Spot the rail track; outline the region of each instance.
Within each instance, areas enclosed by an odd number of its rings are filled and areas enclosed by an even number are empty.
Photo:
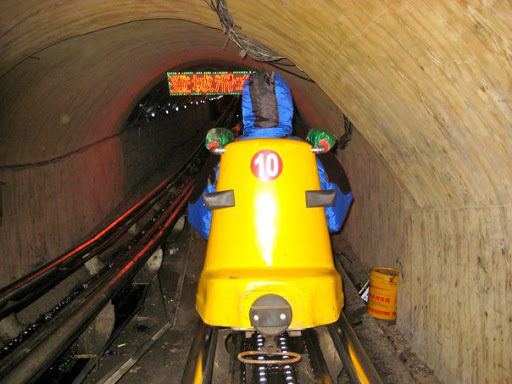
[[[207,155],[199,146],[182,168],[164,181],[122,215],[91,238],[38,269],[0,290],[0,319],[18,311],[42,296],[63,280],[83,267],[86,262],[94,257],[104,255],[105,267],[61,301],[51,310],[25,329],[19,336],[4,347],[0,354],[0,382],[12,383],[25,382],[35,382],[54,363],[93,320],[109,301],[129,283],[150,257],[162,244],[173,228],[185,207],[194,187],[194,178]]]
[[[214,364],[218,354],[226,353],[218,343],[219,329],[207,325],[200,321],[198,325],[181,382],[186,383],[207,383],[218,382],[233,384],[291,384],[306,383],[329,384],[333,383],[374,384],[383,382],[345,316],[342,312],[340,318],[337,322],[327,326],[285,333],[277,336],[267,337],[256,332],[233,331],[227,334],[226,341],[226,348],[229,354],[229,369],[225,374],[215,375],[214,369],[222,369],[221,364]],[[257,357],[253,364],[245,364],[239,360],[240,354],[245,351],[263,351],[269,341],[280,354],[263,353]],[[328,362],[323,352],[326,347],[326,342],[333,343],[342,364]],[[301,361],[293,363],[290,352],[301,357]],[[320,332],[324,337],[319,337]]]
[[[163,243],[181,214],[193,190],[195,177],[207,155],[199,147],[180,170],[164,181],[123,214],[89,239],[33,272],[0,290],[0,319],[18,311],[35,301],[62,281],[83,267],[85,263],[95,257],[101,257],[106,263],[105,267],[76,289],[8,344],[0,353],[0,382],[11,383],[37,382],[81,334],[111,299],[130,283],[149,258]],[[275,337],[266,337],[257,333],[229,332],[226,341],[229,358],[227,376],[218,382],[228,382],[232,384],[275,383],[332,383],[339,382],[364,383],[381,383],[382,381],[342,312],[339,321],[326,327],[286,333]],[[199,322],[182,378],[181,383],[211,383],[215,376],[215,362],[220,352],[218,347],[219,331],[225,334],[227,330],[219,330]],[[318,334],[328,337],[338,354],[343,366],[337,371],[329,366],[323,352],[325,346]],[[263,352],[254,357],[258,364],[243,364],[239,358],[246,350]],[[78,383],[86,378],[88,372],[86,368],[79,376]],[[292,363],[291,356],[299,356],[300,362]],[[270,345],[276,353],[267,353]]]

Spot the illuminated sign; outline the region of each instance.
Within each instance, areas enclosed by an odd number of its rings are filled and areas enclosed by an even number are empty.
[[[234,72],[167,72],[170,95],[233,95],[237,95],[241,94],[244,84],[251,72],[243,71],[236,71]]]

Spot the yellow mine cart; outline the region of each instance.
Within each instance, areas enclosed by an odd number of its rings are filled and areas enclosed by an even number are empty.
[[[309,143],[293,139],[253,139],[232,142],[226,146],[221,157],[216,192],[204,195],[206,206],[213,210],[213,215],[204,268],[200,279],[197,296],[197,309],[204,322],[210,325],[244,329],[255,329],[267,334],[276,334],[288,329],[302,329],[332,323],[338,319],[343,303],[341,279],[334,266],[324,206],[334,205],[336,191],[321,191],[315,155]]]

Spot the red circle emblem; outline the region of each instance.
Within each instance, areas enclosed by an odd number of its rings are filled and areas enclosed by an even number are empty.
[[[282,159],[277,153],[269,149],[265,149],[257,152],[253,157],[251,161],[251,169],[255,177],[263,181],[271,181],[277,178],[281,174],[283,167]]]

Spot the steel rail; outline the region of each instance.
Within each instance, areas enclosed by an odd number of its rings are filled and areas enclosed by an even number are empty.
[[[352,383],[357,384],[383,384],[382,380],[370,359],[364,349],[343,312],[342,311],[340,317],[336,323],[328,325],[328,329],[336,349]]]
[[[352,384],[382,384],[382,380],[379,375],[345,316],[341,312],[340,319],[336,322],[327,326],[335,347],[341,360],[343,368],[347,373],[349,379]],[[321,348],[317,333],[313,328],[303,330],[301,338],[307,350],[310,365],[313,371],[315,384],[330,384],[334,382],[331,376]],[[244,373],[246,365],[238,366],[237,352],[242,349],[243,332],[234,332],[233,337],[233,344],[231,352],[228,378],[230,384],[241,384],[248,373]],[[252,382],[258,382],[262,374],[261,369],[264,373],[264,382],[281,382],[282,378],[278,379],[277,372],[283,372],[283,367],[278,371],[266,372],[267,367],[263,365],[256,370],[252,369],[254,376]],[[291,375],[286,372],[287,383],[293,381]],[[189,359],[198,359],[190,353]],[[237,341],[234,336],[240,336]],[[262,346],[263,341],[259,341]],[[198,350],[196,346],[196,354]]]
[[[217,343],[218,328],[207,325],[199,318],[198,325],[189,353],[183,375],[181,381],[182,384],[210,384],[212,379],[216,345]]]
[[[313,329],[307,329],[302,332],[302,336],[307,349],[311,365],[314,375],[316,384],[332,384],[332,379],[323,354],[321,350],[318,338],[317,332]]]
[[[231,338],[232,346],[230,353],[229,367],[228,384],[242,384],[244,381],[245,368],[243,364],[236,358],[238,354],[243,351],[243,347],[244,343],[245,333],[240,331],[236,331],[231,334]]]
[[[333,342],[349,379],[352,384],[383,384],[382,380],[344,314],[342,312],[338,321],[327,326]],[[215,357],[215,343],[212,339],[217,328],[206,325],[200,320],[188,357],[184,373],[181,382],[185,384],[192,383],[199,383],[203,384],[210,383],[213,372],[212,368]],[[321,348],[317,333],[314,329],[307,329],[302,332],[302,339],[307,350],[314,377],[314,382],[318,384],[330,384],[334,382],[331,376]],[[228,375],[227,379],[229,384],[238,384],[245,383],[245,379],[250,375],[245,371],[247,366],[239,362],[237,356],[243,349],[244,332],[233,332]],[[253,382],[265,381],[263,382],[281,382],[282,376],[277,376],[277,371],[267,372],[266,364],[256,368],[252,368]],[[287,382],[294,382],[292,374],[284,370],[291,366],[280,367],[279,372],[285,372]],[[263,345],[263,340],[252,342]],[[262,369],[266,372],[262,378]]]
[[[84,292],[53,318],[40,330],[24,343],[17,348],[0,363],[0,382],[13,383],[34,383],[84,330],[91,323],[95,316],[121,288],[127,284],[145,264],[147,260],[160,245],[165,238],[169,234],[193,191],[193,182],[184,187],[181,193],[155,224],[154,229],[146,234],[136,246],[119,260]]]
[[[168,189],[175,185],[178,177],[182,175],[194,157],[197,156],[203,144],[201,143],[181,168],[162,182],[143,198],[110,224],[83,243],[46,264],[5,287],[0,290],[0,319],[5,317],[30,304],[78,269],[87,261],[112,245],[141,217],[160,199],[164,196]]]

